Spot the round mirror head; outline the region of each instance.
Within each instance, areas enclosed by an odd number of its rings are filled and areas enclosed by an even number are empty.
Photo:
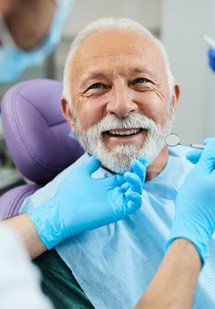
[[[171,133],[166,137],[165,141],[168,146],[173,147],[179,145],[180,141],[180,139],[178,135],[174,133]]]

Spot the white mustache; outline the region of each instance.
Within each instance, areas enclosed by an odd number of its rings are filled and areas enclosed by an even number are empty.
[[[100,134],[106,131],[108,131],[118,129],[132,129],[136,128],[141,129],[149,129],[155,126],[156,124],[153,120],[144,115],[137,114],[134,114],[130,115],[126,118],[122,119],[117,117],[113,115],[108,115],[102,119],[99,123],[96,124],[97,132]]]

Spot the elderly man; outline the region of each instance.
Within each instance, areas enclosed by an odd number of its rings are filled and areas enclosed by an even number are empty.
[[[179,146],[170,151],[165,144],[165,137],[170,131],[175,115],[180,91],[172,76],[165,51],[161,43],[142,26],[130,20],[121,18],[109,18],[97,21],[87,26],[74,40],[66,62],[64,80],[64,91],[62,99],[62,110],[71,127],[73,133],[77,135],[80,142],[86,150],[86,154],[76,162],[74,166],[81,165],[93,154],[102,162],[103,168],[97,171],[97,177],[109,176],[110,172],[121,173],[129,170],[131,161],[145,155],[149,164],[146,174],[146,180],[142,197],[142,207],[133,214],[123,220],[69,238],[52,250],[42,255],[36,261],[43,273],[43,286],[45,293],[50,296],[56,307],[109,308],[133,308],[152,278],[165,252],[165,244],[168,238],[174,212],[175,199],[178,191],[186,176],[194,166],[184,158],[187,149]],[[194,299],[194,308],[214,308],[215,303],[212,279],[215,275],[213,256],[214,245],[212,242],[208,261],[201,274]],[[25,201],[20,212],[24,212],[43,203],[56,191],[59,185],[73,167],[66,170],[50,184]],[[29,212],[32,221],[38,226],[38,213],[31,210]]]

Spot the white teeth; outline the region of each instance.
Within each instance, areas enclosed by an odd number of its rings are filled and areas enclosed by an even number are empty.
[[[129,130],[111,130],[108,132],[112,135],[123,135],[121,136],[136,134],[141,130],[139,129],[131,129]]]

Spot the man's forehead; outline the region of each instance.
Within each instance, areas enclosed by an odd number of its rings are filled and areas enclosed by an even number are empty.
[[[133,54],[134,52],[138,53],[145,52],[152,52],[153,50],[160,54],[160,50],[152,40],[140,33],[136,31],[128,29],[111,29],[109,30],[103,30],[92,34],[83,42],[80,45],[77,49],[75,55],[76,53],[77,58],[81,57],[88,56],[92,58],[99,57],[105,57],[108,55],[121,55],[121,53],[125,52],[128,54]]]
[[[149,63],[155,61],[152,59],[156,59],[156,61],[162,63],[164,59],[159,48],[151,39],[147,38],[142,34],[134,31],[128,30],[121,30],[118,29],[114,30],[108,30],[95,33],[85,40],[76,51],[73,57],[73,61],[72,65],[73,69],[78,70],[78,71],[87,66],[88,70],[91,66],[93,67],[99,64],[100,65],[107,63],[109,60],[110,65],[114,67],[114,64],[123,60],[123,57],[127,58],[126,68],[127,70],[129,65],[130,65],[133,70],[132,63],[135,59],[136,64],[134,65],[137,67],[142,65],[138,64],[138,60],[144,67],[145,63]]]

